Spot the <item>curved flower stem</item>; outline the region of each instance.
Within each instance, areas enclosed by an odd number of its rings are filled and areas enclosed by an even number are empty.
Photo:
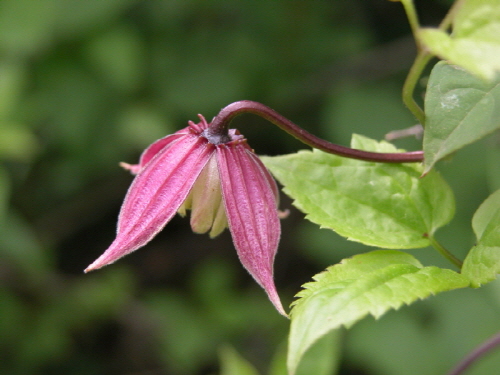
[[[430,60],[433,56],[429,53],[423,50],[419,51],[415,60],[404,83],[402,92],[403,102],[417,119],[422,126],[425,126],[425,114],[423,109],[419,106],[415,100],[413,95],[415,90],[415,87],[425,67]]]
[[[414,5],[413,0],[401,0],[401,2],[404,8],[413,34],[418,46],[418,40],[417,35],[419,27],[419,22],[417,13]]]
[[[462,268],[463,262],[459,259],[456,257],[445,248],[431,235],[427,235],[426,237],[428,238],[432,246],[433,247],[443,256],[449,261],[453,264],[460,269]]]
[[[448,375],[459,375],[463,373],[466,369],[476,361],[486,354],[491,350],[500,345],[500,332],[489,339],[480,345],[471,352],[460,362],[458,364]]]
[[[334,144],[317,137],[301,128],[289,120],[272,109],[260,103],[247,100],[243,100],[230,104],[222,109],[219,113],[212,121],[208,129],[207,136],[214,139],[223,138],[227,135],[230,122],[238,115],[246,113],[251,113],[264,118],[304,143],[312,147],[332,154],[355,159],[374,162],[391,163],[422,162],[423,158],[423,151],[399,153],[382,153],[365,151],[346,147]]]
[[[426,65],[433,56],[423,48],[418,37],[418,32],[420,27],[417,13],[414,5],[413,0],[402,0],[402,4],[405,10],[416,44],[418,53],[405,81],[402,94],[403,102],[417,119],[422,126],[425,126],[425,115],[423,109],[418,105],[413,96],[416,85]]]
[[[425,67],[434,56],[433,54],[426,50],[425,46],[421,44],[418,34],[419,29],[420,29],[418,17],[414,5],[413,0],[403,0],[401,1],[407,15],[408,19],[417,48],[417,55],[413,64],[404,83],[402,95],[404,103],[412,113],[418,120],[421,125],[425,127],[425,114],[423,109],[418,105],[413,96],[416,85]],[[456,0],[445,17],[439,25],[439,29],[444,31],[449,28],[458,9],[462,4],[464,0]]]
[[[464,2],[464,0],[456,0],[453,4],[443,20],[442,21],[439,26],[439,29],[445,31],[450,27],[457,12]]]

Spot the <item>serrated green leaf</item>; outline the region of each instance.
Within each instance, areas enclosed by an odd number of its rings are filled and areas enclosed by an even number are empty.
[[[477,245],[472,248],[466,258],[461,272],[472,281],[472,286],[478,287],[482,284],[489,282],[495,279],[497,274],[500,273],[500,189],[487,198],[481,205],[475,213],[472,221],[472,225],[478,241]]]
[[[440,62],[433,68],[429,81],[425,102],[426,125],[423,144],[425,173],[429,171],[437,161],[466,145],[471,143],[500,128],[500,79],[487,83],[475,77],[469,73],[455,66]]]
[[[294,205],[306,214],[306,218],[323,227],[332,229],[348,239],[383,248],[416,248],[429,246],[429,242],[424,234],[433,234],[437,229],[450,221],[454,213],[454,200],[452,192],[444,180],[435,171],[420,179],[422,168],[419,164],[393,164],[373,163],[344,158],[316,150],[275,157],[263,157],[262,160],[284,187],[284,192],[294,199]],[[383,152],[396,152],[395,147],[386,142],[378,142],[359,136],[353,136],[352,147]]]
[[[300,293],[301,299],[297,301],[291,313],[291,330],[289,340],[288,365],[289,372],[293,374],[303,355],[314,342],[328,332],[341,326],[350,326],[368,314],[378,318],[390,309],[398,309],[404,304],[408,304],[436,293],[468,286],[469,281],[463,276],[453,271],[436,267],[423,267],[408,254],[400,255],[402,253],[392,250],[383,250],[355,256],[329,268],[319,276],[315,277],[316,281],[305,285],[306,290]],[[372,262],[376,264],[370,272],[364,265]]]
[[[441,30],[429,28],[419,30],[419,40],[432,52],[441,58],[464,68],[485,80],[493,80],[500,69],[500,8],[497,0],[470,0],[463,1],[453,21],[453,34],[450,35]]]
[[[312,277],[314,281],[303,285],[305,289],[297,293],[296,297],[306,298],[317,289],[323,288],[322,281],[326,278],[339,281],[354,279],[360,276],[377,270],[392,264],[407,264],[412,265],[418,268],[423,268],[422,264],[414,257],[407,253],[390,250],[378,250],[363,254],[361,258],[355,257],[345,259],[335,266],[327,270]],[[292,305],[296,305],[297,300]]]
[[[462,269],[462,274],[470,280],[471,280],[471,287],[479,287],[483,284],[490,282],[496,279],[498,273],[500,273],[500,246],[494,247],[481,245],[477,245],[472,248],[464,261]]]

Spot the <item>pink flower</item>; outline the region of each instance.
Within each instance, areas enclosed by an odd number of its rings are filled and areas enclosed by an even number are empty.
[[[229,227],[241,263],[265,290],[271,301],[280,313],[286,316],[273,282],[273,264],[280,237],[280,226],[277,207],[278,201],[278,190],[274,180],[263,164],[249,146],[243,136],[232,128],[226,136],[215,137],[206,132],[210,124],[200,115],[201,123],[195,124],[190,121],[188,127],[155,142],[144,151],[138,165],[121,164],[136,176],[126,196],[119,215],[116,238],[109,248],[84,271],[88,272],[100,268],[113,262],[148,243],[172,218],[177,211],[182,215],[191,210],[191,226],[195,233],[207,233],[213,238]]]

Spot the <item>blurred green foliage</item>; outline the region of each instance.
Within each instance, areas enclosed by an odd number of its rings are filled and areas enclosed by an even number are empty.
[[[192,234],[186,220],[176,218],[149,246],[109,267],[86,276],[81,271],[112,242],[119,205],[132,178],[117,167],[119,161],[134,162],[145,145],[182,127],[200,112],[210,119],[220,108],[236,100],[249,99],[265,103],[306,128],[333,141],[347,144],[353,132],[380,139],[386,132],[415,124],[402,105],[399,92],[415,51],[400,4],[382,1],[307,1],[87,0],[0,0],[0,286],[0,374],[216,374],[231,367],[219,365],[218,355],[236,363],[251,363],[261,375],[283,366],[282,343],[286,337],[289,323],[276,313],[263,292],[240,266],[227,232],[214,240]],[[367,319],[346,334],[341,374],[441,374],[468,351],[500,328],[498,282],[481,289],[464,291],[415,304],[376,322]],[[295,209],[283,223],[283,236],[275,266],[278,289],[286,304],[311,276],[344,257],[367,250],[306,222]],[[489,192],[499,187],[498,139],[493,136],[481,144],[468,147],[450,161],[438,164],[458,196],[458,211],[452,229],[438,232],[443,242],[461,256],[474,241],[469,218]],[[299,143],[257,118],[246,116],[234,121],[258,153],[273,155],[299,150]],[[429,23],[438,23],[450,2],[422,1],[422,18]],[[495,373],[500,357],[497,353],[469,372],[475,375]],[[429,251],[412,251],[427,266],[441,261]],[[418,150],[420,140],[403,140],[397,146]],[[285,197],[282,208],[291,207]]]

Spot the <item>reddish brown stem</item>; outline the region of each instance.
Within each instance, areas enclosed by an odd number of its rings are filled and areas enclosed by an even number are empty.
[[[475,362],[482,357],[492,350],[500,345],[500,333],[498,333],[480,345],[465,357],[448,375],[460,375]]]
[[[219,113],[213,120],[207,130],[207,136],[213,139],[221,139],[222,141],[226,138],[230,122],[237,116],[246,113],[251,113],[264,118],[304,143],[312,147],[326,152],[344,157],[374,162],[391,163],[398,163],[419,162],[423,161],[423,152],[419,151],[400,153],[382,153],[365,151],[337,145],[317,137],[301,128],[289,120],[272,109],[260,103],[247,100],[243,100],[230,104],[222,109]]]

